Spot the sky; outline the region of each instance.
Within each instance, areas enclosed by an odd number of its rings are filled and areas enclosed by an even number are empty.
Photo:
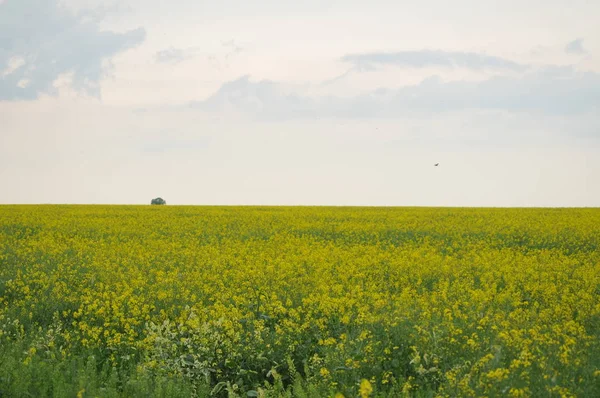
[[[305,1],[271,0],[213,2],[193,0],[0,0],[0,203],[47,204],[146,204],[159,195],[172,205],[258,205],[580,207],[600,207],[600,16],[600,2],[593,0],[452,0],[385,0]]]

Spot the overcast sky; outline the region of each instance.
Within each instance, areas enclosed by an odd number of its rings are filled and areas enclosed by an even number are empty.
[[[502,0],[341,1],[233,0],[213,1],[181,0],[0,0],[0,203],[146,203],[160,195],[170,204],[227,204],[445,206],[600,206],[600,2],[595,0]]]

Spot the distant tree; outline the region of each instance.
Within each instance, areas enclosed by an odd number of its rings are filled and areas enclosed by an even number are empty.
[[[166,205],[166,201],[163,199],[159,197],[151,200],[151,205]]]

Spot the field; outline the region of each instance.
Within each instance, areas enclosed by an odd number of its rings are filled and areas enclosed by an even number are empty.
[[[600,209],[518,209],[120,206],[0,206],[0,397],[228,396],[233,397],[479,396],[600,397]]]

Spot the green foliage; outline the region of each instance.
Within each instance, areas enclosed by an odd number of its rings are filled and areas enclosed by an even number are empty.
[[[2,347],[0,351],[0,397],[107,397],[170,397],[193,396],[194,386],[182,376],[156,375],[137,371],[135,367],[116,368],[99,359],[90,351],[82,351],[66,356],[58,348],[36,353],[33,352],[34,342],[22,340]]]

